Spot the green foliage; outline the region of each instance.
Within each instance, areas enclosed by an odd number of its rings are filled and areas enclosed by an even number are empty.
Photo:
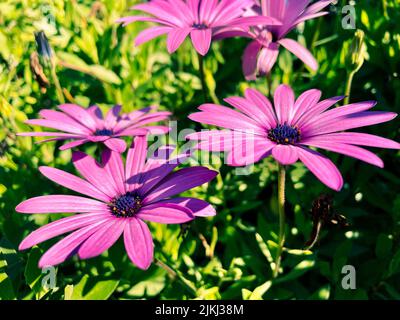
[[[138,23],[123,28],[114,21],[129,13],[129,7],[136,1],[116,0],[92,1],[88,0],[70,1],[7,0],[0,3],[0,187],[0,299],[298,299],[400,299],[400,184],[399,153],[392,150],[376,150],[385,162],[385,169],[381,170],[351,159],[329,154],[343,174],[346,183],[343,191],[334,194],[335,211],[347,217],[351,227],[344,229],[337,226],[323,228],[320,239],[311,252],[302,250],[312,230],[310,211],[312,203],[322,192],[331,193],[299,163],[289,169],[287,185],[287,247],[283,253],[282,272],[276,280],[272,280],[273,260],[277,246],[276,166],[270,158],[255,166],[251,175],[236,175],[234,169],[222,165],[216,155],[210,165],[221,172],[220,176],[207,186],[200,187],[187,193],[216,205],[217,217],[197,220],[190,224],[186,234],[180,237],[180,226],[151,224],[157,259],[170,266],[170,273],[154,263],[146,273],[134,267],[126,256],[122,241],[99,257],[84,261],[73,258],[58,266],[56,288],[43,289],[41,283],[44,276],[37,267],[39,256],[53,244],[53,240],[23,252],[17,250],[19,242],[30,232],[62,215],[24,215],[15,213],[15,205],[29,197],[47,194],[70,192],[46,180],[37,170],[40,165],[49,165],[74,173],[70,152],[59,152],[57,143],[38,144],[36,139],[17,137],[16,133],[32,129],[23,123],[28,118],[35,118],[41,108],[53,108],[60,102],[49,70],[43,69],[50,82],[49,88],[41,88],[31,71],[29,57],[35,51],[34,32],[41,30],[45,32],[56,54],[56,70],[66,101],[86,106],[97,104],[104,108],[120,103],[126,112],[150,105],[158,105],[163,109],[172,111],[179,125],[178,130],[196,127],[186,116],[203,102],[197,59],[188,41],[172,56],[166,52],[165,38],[158,38],[135,48],[132,40],[146,24]],[[365,60],[354,79],[351,95],[351,101],[378,100],[377,110],[400,111],[400,3],[396,0],[356,2],[357,28],[364,32]],[[347,2],[340,0],[329,16],[309,21],[290,34],[312,50],[321,67],[315,75],[287,51],[281,50],[278,64],[273,71],[272,84],[289,83],[298,94],[310,88],[322,89],[324,98],[344,94],[347,72],[345,62],[355,31],[341,28],[341,6]],[[229,39],[222,42],[213,43],[211,52],[205,57],[206,79],[210,97],[222,99],[232,95],[241,95],[249,85],[267,94],[266,78],[250,83],[244,80],[240,67],[240,57],[248,39]],[[357,269],[357,290],[342,290],[342,266],[352,264]],[[387,124],[369,128],[368,132],[399,140],[399,130],[395,121]]]

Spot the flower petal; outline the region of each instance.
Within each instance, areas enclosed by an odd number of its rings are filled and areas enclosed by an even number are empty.
[[[334,164],[328,158],[317,152],[313,150],[306,148],[299,147],[297,150],[299,158],[312,173],[323,183],[334,190],[340,191],[343,185],[343,179],[340,172]]]
[[[291,52],[296,56],[314,71],[318,70],[318,63],[317,61],[311,53],[311,52],[296,41],[288,38],[286,38],[278,41],[281,45]]]
[[[21,242],[19,246],[19,250],[24,250],[47,240],[68,232],[73,231],[86,226],[91,225],[95,223],[107,220],[110,216],[106,211],[101,213],[90,213],[78,214],[57,220],[39,228],[31,233]]]
[[[274,109],[271,103],[267,97],[266,97],[260,92],[254,89],[250,88],[249,88],[245,90],[245,97],[253,102],[264,113],[266,117],[266,120],[270,127],[273,128],[277,126],[277,120]]]
[[[112,246],[119,238],[122,234],[124,230],[126,223],[126,219],[120,219],[116,218],[110,220],[106,222],[81,245],[78,251],[78,256],[82,259],[86,259],[95,257],[101,254]]]
[[[172,30],[168,33],[167,42],[167,49],[170,54],[176,51],[183,42],[185,39],[189,34],[191,30],[191,28],[177,28]]]
[[[323,135],[324,138],[328,141],[336,142],[341,143],[346,143],[354,145],[360,145],[364,146],[384,148],[393,149],[400,149],[400,143],[389,139],[374,135],[364,133],[352,132],[337,132],[339,133],[334,133]]]
[[[260,51],[258,58],[257,65],[258,73],[261,75],[265,75],[270,73],[277,60],[279,53],[279,45],[275,43],[270,43],[267,48],[264,46]]]
[[[171,31],[171,27],[159,26],[153,26],[155,27],[148,28],[140,32],[134,40],[135,46],[138,46],[153,39],[157,37],[165,34]]]
[[[104,169],[108,175],[108,182],[114,181],[114,185],[119,194],[126,194],[125,183],[125,173],[123,161],[120,153],[107,149],[102,152],[102,164]]]
[[[188,208],[192,213],[194,216],[199,217],[204,217],[215,216],[216,214],[215,208],[207,202],[196,198],[179,197],[177,198],[168,199],[157,202],[157,203],[174,204]]]
[[[185,223],[194,219],[194,217],[190,209],[183,206],[177,204],[159,202],[144,206],[137,214],[136,217],[143,220],[165,224],[178,224]]]
[[[90,113],[88,113],[86,109],[77,105],[73,104],[63,104],[58,106],[58,108],[75,120],[91,130],[95,131],[97,126],[95,121],[92,117]]]
[[[190,32],[192,43],[195,49],[200,55],[204,56],[209,51],[211,43],[212,33],[211,29],[197,30],[195,29]]]
[[[290,165],[296,162],[297,162],[298,158],[299,158],[296,147],[289,145],[277,145],[273,147],[272,152],[273,157],[281,164],[284,165]]]
[[[242,59],[242,67],[243,73],[247,81],[253,80],[256,80],[257,76],[258,56],[260,50],[261,50],[262,46],[258,41],[254,40],[254,41],[250,42],[245,49],[244,52]]]
[[[184,168],[175,172],[174,172],[169,175],[155,187],[148,194],[142,202],[148,204],[153,203],[166,198],[172,196],[201,185],[208,182],[213,179],[219,173],[204,167],[199,166],[197,167]]]
[[[358,159],[367,163],[383,168],[384,164],[382,160],[377,156],[373,153],[369,151],[362,148],[344,143],[332,142],[327,137],[323,136],[318,136],[316,137],[309,138],[302,142],[302,144],[312,146],[341,154]]]
[[[131,191],[137,189],[143,170],[147,156],[147,136],[139,136],[134,139],[134,141],[129,149],[127,154],[126,167],[126,174],[125,172],[126,180],[126,187],[128,191]]]
[[[117,138],[111,138],[105,141],[104,140],[104,144],[110,149],[114,151],[119,153],[123,153],[126,150],[127,146],[125,141],[121,139]]]
[[[58,242],[54,245],[43,255],[39,261],[39,269],[47,266],[54,266],[59,264],[65,261],[74,251],[74,250],[101,227],[105,222],[101,221],[83,228],[79,230],[74,232]]]
[[[60,185],[69,189],[105,202],[107,202],[112,199],[90,183],[76,176],[61,170],[55,168],[42,166],[38,169],[44,176]]]
[[[293,109],[295,100],[294,93],[290,86],[286,85],[280,85],[275,91],[274,96],[274,100],[275,108],[279,124],[283,124],[288,122],[289,116]]]
[[[93,185],[112,199],[117,193],[117,189],[114,185],[114,183],[110,183],[108,174],[93,158],[82,152],[74,152],[72,156],[72,161],[75,167],[82,176]]]
[[[151,264],[153,260],[153,249],[154,247],[152,238],[149,230],[147,226],[144,222],[139,219],[135,218],[131,218],[128,222],[125,227],[124,234],[124,241],[126,250],[129,257],[132,262],[139,268],[144,270],[148,269]]]
[[[95,200],[87,198],[77,196],[67,195],[47,195],[31,198],[24,201],[17,206],[15,210],[21,213],[73,213],[80,212],[84,213],[89,212],[103,212],[108,209],[105,203]]]

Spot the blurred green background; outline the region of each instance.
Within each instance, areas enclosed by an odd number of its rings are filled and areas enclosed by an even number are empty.
[[[134,267],[126,256],[121,242],[98,258],[83,261],[73,258],[58,266],[56,288],[46,289],[41,286],[43,275],[36,265],[39,257],[54,241],[48,241],[30,250],[17,252],[18,244],[29,232],[63,215],[22,215],[15,212],[15,205],[29,197],[47,194],[70,192],[46,180],[37,169],[42,164],[76,173],[70,163],[71,152],[58,152],[56,143],[36,144],[36,139],[16,137],[17,132],[33,130],[22,123],[28,118],[35,118],[41,108],[53,108],[60,103],[49,68],[43,67],[42,82],[48,80],[48,87],[42,88],[32,72],[30,59],[34,59],[36,50],[34,33],[41,30],[45,32],[57,58],[56,72],[66,100],[84,106],[96,104],[106,108],[118,103],[127,111],[155,104],[174,113],[173,119],[178,121],[178,130],[196,127],[186,116],[203,102],[197,59],[188,41],[173,55],[167,54],[165,38],[159,38],[139,47],[133,47],[133,39],[147,23],[136,23],[123,28],[114,22],[117,18],[130,14],[129,7],[136,1],[114,0],[50,1],[8,0],[0,2],[0,238],[0,299],[313,299],[400,299],[400,178],[399,153],[392,150],[376,150],[386,163],[383,170],[349,158],[328,154],[339,167],[345,179],[345,186],[340,193],[331,192],[299,163],[290,167],[287,185],[287,247],[283,256],[283,273],[272,282],[271,262],[276,250],[277,233],[276,180],[277,167],[270,158],[258,164],[250,175],[236,175],[234,169],[222,165],[215,156],[211,166],[222,173],[214,182],[187,193],[216,205],[217,217],[196,220],[186,228],[186,235],[180,236],[181,226],[151,224],[155,245],[155,256],[174,270],[169,273],[155,264],[146,273]],[[355,1],[356,28],[365,31],[365,62],[354,78],[351,101],[378,100],[377,110],[400,111],[400,1],[396,0]],[[342,8],[348,1],[339,1],[338,5],[330,7],[330,15],[300,25],[290,36],[307,45],[318,59],[321,68],[314,74],[290,53],[282,50],[272,75],[273,88],[282,83],[290,84],[298,96],[304,89],[317,88],[323,91],[323,98],[344,94],[350,69],[346,59],[355,31],[342,29]],[[242,75],[240,58],[248,39],[230,39],[214,44],[205,59],[206,80],[210,96],[222,98],[243,94],[244,89],[250,86],[267,94],[266,78],[248,84]],[[310,211],[313,202],[322,192],[333,195],[335,211],[347,218],[350,227],[324,226],[319,240],[311,252],[301,250],[310,236],[312,225]],[[388,123],[368,128],[367,132],[399,140],[398,119]],[[357,272],[357,290],[343,290],[341,269],[346,264],[354,265]],[[83,150],[94,152],[90,145]]]

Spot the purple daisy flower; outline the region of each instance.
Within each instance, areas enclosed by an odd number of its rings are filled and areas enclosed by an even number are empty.
[[[251,8],[246,11],[245,16],[267,16],[275,18],[283,23],[279,26],[274,26],[262,24],[249,28],[238,28],[235,30],[227,30],[219,33],[218,38],[223,38],[236,36],[247,37],[254,40],[244,50],[242,69],[247,80],[255,80],[257,75],[264,75],[269,73],[277,60],[280,44],[295,55],[313,70],[318,70],[318,63],[311,53],[304,47],[296,41],[285,37],[287,34],[302,22],[327,14],[329,12],[320,12],[333,1],[331,0],[321,0],[316,2],[309,6],[310,0],[262,0],[261,1],[256,0],[256,4]]]
[[[27,124],[59,130],[58,132],[29,132],[19,133],[20,136],[51,137],[55,137],[41,141],[42,142],[57,140],[74,140],[60,147],[60,151],[76,147],[89,142],[102,142],[111,150],[121,153],[126,150],[126,142],[120,137],[127,136],[146,135],[147,133],[156,134],[160,134],[167,133],[170,129],[166,126],[145,126],[149,124],[165,120],[172,114],[169,112],[152,112],[156,107],[149,107],[126,114],[120,114],[121,106],[117,105],[110,109],[104,118],[100,108],[96,106],[92,106],[87,109],[74,104],[64,104],[57,107],[62,111],[44,109],[39,112],[41,119],[31,119],[26,121]]]
[[[135,39],[135,45],[139,45],[162,35],[167,34],[167,48],[169,53],[174,53],[190,34],[193,46],[199,54],[204,55],[208,52],[210,47],[212,38],[220,29],[229,30],[239,27],[243,27],[260,24],[267,25],[280,25],[279,21],[273,18],[264,16],[242,17],[244,10],[254,4],[253,0],[159,0],[153,0],[146,3],[135,5],[130,9],[141,11],[154,17],[142,16],[130,16],[119,19],[117,22],[122,22],[126,25],[133,22],[140,21],[145,21],[154,22],[160,25],[143,30]]]
[[[40,259],[39,267],[60,264],[75,253],[82,259],[98,256],[113,245],[122,234],[127,253],[132,262],[142,269],[147,269],[153,260],[153,241],[148,227],[144,221],[171,224],[178,224],[190,221],[197,216],[215,216],[215,209],[207,202],[194,198],[180,197],[170,198],[180,193],[208,182],[214,178],[218,173],[201,166],[186,168],[173,172],[185,155],[169,159],[174,148],[167,146],[160,149],[146,161],[147,151],[147,136],[138,136],[128,151],[125,168],[120,154],[107,149],[103,152],[101,166],[91,157],[81,152],[73,152],[73,164],[80,173],[83,179],[61,170],[49,167],[40,167],[41,174],[62,186],[85,195],[86,197],[71,195],[49,195],[32,198],[20,203],[15,210],[21,213],[80,213],[50,223],[31,233],[20,244],[19,249],[23,250],[65,233],[72,232],[49,249]]]
[[[190,119],[201,123],[223,127],[230,130],[210,130],[192,134],[186,137],[192,140],[198,140],[197,148],[210,151],[228,151],[227,164],[234,166],[243,166],[251,164],[271,155],[282,165],[290,165],[300,160],[322,182],[332,189],[339,191],[343,185],[343,179],[337,167],[326,157],[309,147],[315,147],[342,154],[355,158],[379,167],[384,167],[381,159],[373,153],[359,146],[377,147],[395,149],[400,149],[400,144],[394,141],[370,134],[343,131],[390,121],[398,115],[392,112],[368,111],[377,104],[373,101],[359,102],[328,110],[344,97],[335,97],[320,101],[321,92],[315,89],[309,90],[300,95],[296,101],[292,88],[286,85],[280,85],[274,93],[274,108],[268,99],[257,90],[249,89],[245,90],[245,98],[239,97],[231,97],[224,100],[239,111],[233,110],[227,107],[213,104],[203,104],[198,109],[202,111],[189,115]]]

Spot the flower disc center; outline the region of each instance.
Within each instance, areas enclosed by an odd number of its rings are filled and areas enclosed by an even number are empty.
[[[195,23],[191,26],[194,28],[200,30],[208,29],[208,28],[207,24],[203,23]]]
[[[113,135],[113,131],[109,129],[97,129],[94,134],[96,136],[109,136]]]
[[[129,192],[124,195],[114,198],[109,205],[110,210],[112,214],[117,217],[133,217],[137,213],[138,213],[142,206],[142,199],[134,193]]]
[[[279,144],[294,144],[299,142],[301,137],[300,130],[297,126],[294,127],[289,125],[285,123],[284,125],[280,124],[276,127],[272,129],[270,129],[268,133],[268,137],[270,140],[275,142]]]

